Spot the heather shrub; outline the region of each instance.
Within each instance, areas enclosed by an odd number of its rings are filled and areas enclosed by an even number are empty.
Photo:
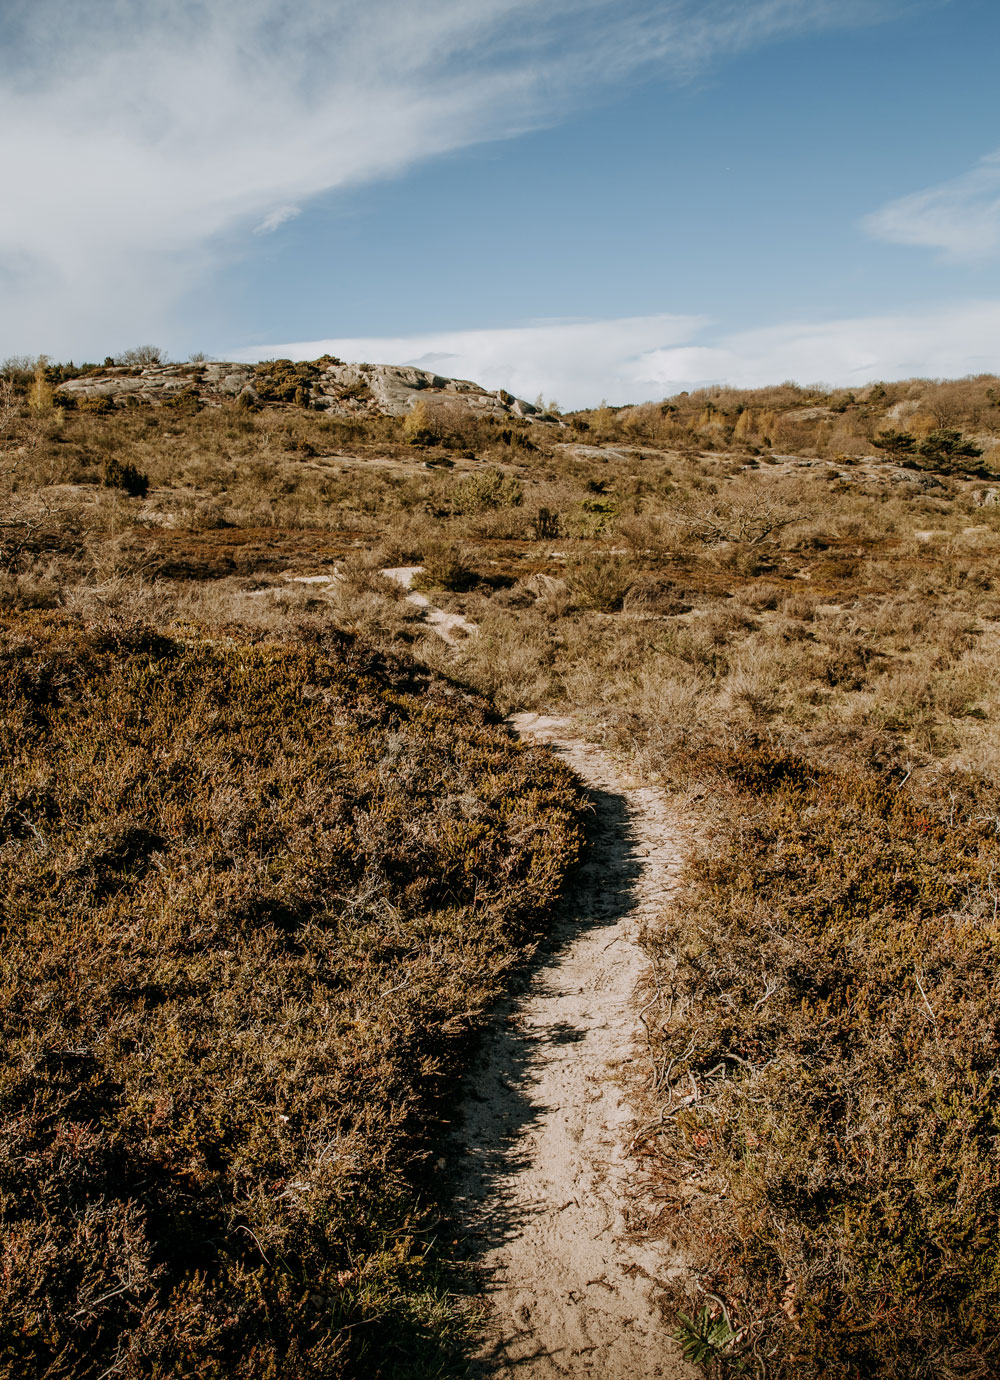
[[[604,612],[610,612],[620,608],[634,580],[634,568],[631,563],[621,557],[596,555],[578,560],[571,564],[567,572],[567,581],[574,600],[579,607]]]
[[[102,481],[105,487],[119,489],[134,497],[145,498],[148,492],[149,482],[148,476],[131,463],[122,461],[113,455],[105,461],[102,473]]]
[[[326,1376],[387,1374],[402,1364],[441,1374],[464,1326],[450,1307],[433,1234],[435,1184],[428,1166],[471,1035],[540,927],[578,845],[578,797],[567,773],[549,756],[517,747],[473,698],[337,635],[311,644],[169,638],[117,619],[102,626],[24,613],[0,625],[0,814],[4,868],[0,891],[0,1375],[21,1380],[56,1375]]]
[[[760,739],[731,739],[720,747],[705,743],[684,770],[714,782],[724,836],[701,856],[691,885],[652,944],[661,979],[659,1017],[649,1022],[662,1127],[653,1151],[671,1181],[681,1164],[719,1195],[698,1200],[690,1237],[715,1243],[704,1262],[714,1289],[732,1301],[736,1325],[772,1356],[768,1374],[794,1376],[988,1374],[1000,1249],[994,1118],[1000,1051],[992,1013],[997,934],[992,923],[997,801],[994,783],[968,778],[942,788],[930,777],[915,785],[901,764],[866,762],[830,769],[813,754]]]

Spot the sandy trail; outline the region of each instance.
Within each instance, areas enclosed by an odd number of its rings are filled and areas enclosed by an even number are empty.
[[[654,919],[677,884],[685,838],[660,791],[629,777],[610,757],[576,732],[572,720],[523,712],[508,721],[519,737],[550,745],[586,784],[594,809],[585,859],[526,989],[503,1006],[464,1087],[462,1128],[453,1145],[458,1222],[490,1307],[488,1330],[472,1373],[497,1380],[540,1380],[544,1377],[599,1377],[604,1380],[693,1380],[701,1373],[684,1362],[656,1303],[656,1283],[685,1273],[684,1264],[641,1235],[643,1206],[637,1197],[637,1167],[627,1153],[633,1120],[620,1075],[641,1053],[635,991],[647,963],[636,941],[644,921]],[[420,567],[397,567],[381,572],[403,586],[432,631],[453,646],[478,631],[473,623],[437,608],[410,585]],[[334,576],[293,577],[304,583],[331,585]]]
[[[411,589],[414,576],[423,569],[419,566],[408,566],[382,569],[382,575],[399,583],[407,591],[406,600],[423,610],[425,623],[439,636],[450,645],[458,645],[463,638],[475,634],[479,629],[460,614],[447,613],[431,603],[427,596]]]
[[[683,1265],[637,1233],[627,1213],[636,1196],[635,1168],[626,1154],[632,1116],[618,1082],[621,1069],[635,1058],[639,1025],[633,994],[646,962],[635,941],[643,920],[654,917],[679,877],[681,840],[660,793],[627,778],[608,756],[575,734],[570,720],[521,713],[510,721],[520,736],[551,745],[589,787],[595,811],[587,860],[556,926],[546,955],[522,995],[506,1004],[467,1083],[458,1164],[458,1213],[470,1258],[481,1272],[492,1318],[476,1374],[497,1377],[598,1376],[608,1380],[693,1377],[656,1306],[654,1282],[683,1272]]]
[[[477,626],[456,613],[449,613],[435,606],[425,594],[411,589],[414,576],[422,570],[422,566],[409,566],[382,569],[382,575],[398,583],[407,592],[405,596],[408,602],[421,609],[424,621],[429,629],[451,646],[458,646],[467,637],[478,632]],[[319,593],[327,592],[342,579],[339,572],[335,566],[332,573],[306,576],[286,572],[283,577],[290,583],[316,586]],[[273,589],[252,592],[273,597]]]

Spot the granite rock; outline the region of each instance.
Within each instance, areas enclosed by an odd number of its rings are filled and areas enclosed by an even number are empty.
[[[302,368],[297,404],[344,416],[404,416],[420,403],[429,408],[455,406],[500,420],[512,418],[537,419],[541,415],[535,405],[501,390],[488,390],[472,381],[450,378],[414,367],[336,362],[324,359]],[[62,383],[58,393],[71,400],[111,398],[116,404],[164,404],[182,394],[186,400],[195,397],[203,406],[217,406],[239,397],[268,400],[267,380],[261,376],[261,366],[233,362],[217,361],[195,364],[173,364],[144,367],[108,367]]]

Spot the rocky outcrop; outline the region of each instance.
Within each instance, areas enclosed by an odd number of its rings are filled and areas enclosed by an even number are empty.
[[[250,404],[296,405],[347,416],[404,416],[420,403],[430,409],[452,405],[500,420],[506,418],[540,419],[543,415],[534,405],[500,390],[490,391],[473,382],[449,378],[409,366],[349,364],[327,357],[313,362],[271,361],[258,365],[227,362],[172,364],[143,367],[109,367],[92,371],[60,384],[58,393],[66,399],[94,406],[131,403],[215,406],[242,397]]]

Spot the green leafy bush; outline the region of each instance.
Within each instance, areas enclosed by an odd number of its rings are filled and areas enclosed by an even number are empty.
[[[320,364],[327,361],[303,362],[281,359],[259,363],[254,369],[253,388],[263,403],[295,403],[301,406],[307,405],[311,397],[311,384],[321,373]]]
[[[116,411],[114,399],[110,395],[76,396],[69,394],[57,394],[57,400],[60,406],[74,406],[83,414],[97,417],[110,416]]]
[[[472,514],[519,506],[523,497],[523,486],[516,476],[506,474],[498,468],[490,467],[467,474],[457,481],[452,492],[452,503],[455,512],[461,515]]]
[[[166,399],[166,405],[176,412],[187,413],[195,413],[201,410],[202,402],[198,387],[192,384],[176,391]]]

